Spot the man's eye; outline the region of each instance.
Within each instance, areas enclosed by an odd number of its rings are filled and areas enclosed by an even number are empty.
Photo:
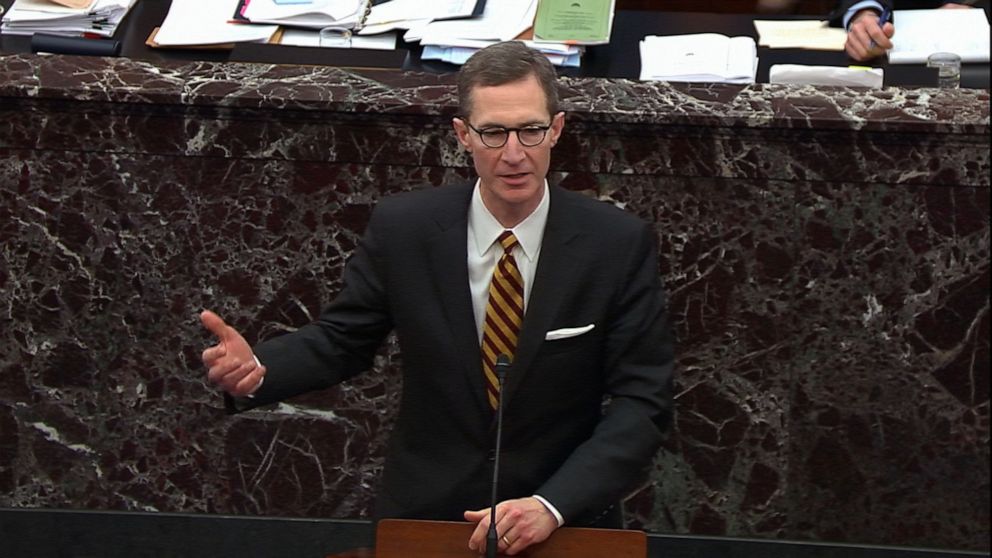
[[[488,129],[480,132],[485,136],[489,138],[497,138],[501,137],[507,133],[505,129]]]

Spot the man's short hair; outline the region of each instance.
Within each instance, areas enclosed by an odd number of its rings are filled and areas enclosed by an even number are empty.
[[[460,110],[463,117],[469,117],[471,110],[471,92],[476,87],[498,86],[522,80],[533,74],[544,92],[549,115],[554,116],[558,111],[557,75],[554,68],[546,56],[518,41],[509,41],[494,44],[480,50],[471,56],[461,69],[458,75],[457,84]]]

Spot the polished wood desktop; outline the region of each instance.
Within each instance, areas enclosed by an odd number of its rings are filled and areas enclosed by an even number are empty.
[[[397,41],[401,54],[372,51],[348,51],[268,45],[239,45],[233,51],[198,49],[154,49],[144,44],[149,35],[164,19],[170,4],[169,0],[139,0],[114,37],[122,42],[121,56],[147,60],[252,61],[269,63],[326,65],[348,67],[390,67],[434,73],[451,73],[457,71],[458,65],[420,59],[420,44]],[[810,15],[790,15],[617,10],[611,44],[587,48],[581,67],[560,69],[560,74],[572,77],[638,78],[640,70],[638,43],[644,36],[712,32],[733,36],[746,35],[758,39],[753,23],[754,19],[810,19]],[[782,63],[843,66],[853,63],[844,52],[794,49],[771,49],[759,47],[758,83],[767,82],[770,65]],[[881,58],[870,64],[885,68],[885,84],[901,86],[936,86],[936,71],[920,65],[891,65]],[[990,88],[989,64],[963,64],[961,75],[961,87]],[[0,35],[0,53],[22,53],[31,51],[29,37]],[[0,0],[7,7],[14,0]]]
[[[375,549],[361,548],[326,556],[326,558],[474,558],[480,554],[469,549],[467,543],[474,531],[475,524],[463,522],[385,519],[377,524]],[[528,547],[519,555],[525,558],[598,558],[604,556],[615,558],[643,558],[647,556],[647,536],[643,531],[615,529],[599,529],[566,527],[557,530],[546,540]]]

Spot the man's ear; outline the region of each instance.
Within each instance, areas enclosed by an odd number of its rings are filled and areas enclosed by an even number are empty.
[[[465,122],[460,117],[454,117],[452,120],[452,124],[458,140],[466,150],[471,152],[471,148],[469,134],[469,130]]]
[[[550,143],[553,148],[555,146],[563,130],[565,121],[565,112],[560,111],[554,115],[549,132],[550,136]]]

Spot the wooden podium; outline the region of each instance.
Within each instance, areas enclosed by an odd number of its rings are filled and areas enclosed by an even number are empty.
[[[473,523],[388,519],[378,522],[375,550],[365,549],[327,556],[327,558],[478,558],[479,554],[468,549],[468,541],[475,527]],[[642,531],[564,527],[557,530],[544,542],[530,547],[516,556],[531,558],[601,558],[606,555],[612,558],[645,558],[647,554],[647,535]]]

